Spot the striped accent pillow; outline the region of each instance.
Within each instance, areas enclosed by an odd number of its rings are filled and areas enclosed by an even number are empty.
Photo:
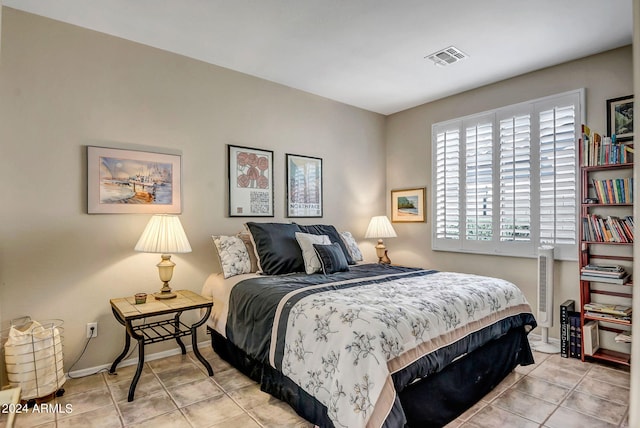
[[[314,249],[320,261],[322,271],[325,275],[337,272],[349,271],[349,267],[344,252],[338,243],[333,243],[329,245],[313,244]]]

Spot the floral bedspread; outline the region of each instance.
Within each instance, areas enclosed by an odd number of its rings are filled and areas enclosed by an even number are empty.
[[[274,318],[269,357],[272,365],[327,407],[330,419],[336,427],[348,427],[383,426],[393,407],[399,405],[391,374],[405,368],[431,352],[451,344],[498,321],[524,313],[530,313],[531,309],[521,291],[512,283],[500,279],[457,273],[425,271],[424,276],[413,273],[389,275],[385,280],[367,281],[364,285],[354,286],[352,281],[344,281],[344,287],[335,282],[332,290],[310,294],[309,290],[321,286],[311,285],[290,291],[280,302]],[[430,373],[418,373],[417,377],[426,376]]]

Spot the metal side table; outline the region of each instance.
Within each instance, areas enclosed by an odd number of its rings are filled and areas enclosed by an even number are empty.
[[[189,290],[179,290],[174,292],[178,297],[171,299],[155,299],[152,294],[147,297],[147,302],[142,304],[135,304],[134,296],[112,299],[110,302],[115,319],[126,328],[124,351],[115,359],[108,373],[115,373],[117,366],[126,355],[129,350],[132,338],[137,340],[139,357],[136,372],[129,387],[128,402],[133,401],[136,387],[143,369],[144,361],[144,348],[145,344],[160,342],[166,340],[175,339],[181,349],[182,354],[186,354],[186,347],[180,338],[191,335],[192,341],[192,348],[195,355],[207,370],[210,377],[214,374],[211,365],[200,353],[197,346],[197,328],[206,322],[211,312],[213,304],[211,300]],[[179,319],[184,311],[194,310],[202,308],[206,309],[201,319],[192,325],[187,325]],[[174,318],[152,321],[147,319],[168,314],[175,314]],[[133,325],[134,320],[146,320],[139,324]]]

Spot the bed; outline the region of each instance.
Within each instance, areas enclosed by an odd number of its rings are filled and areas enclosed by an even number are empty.
[[[261,385],[261,389],[288,403],[304,418],[321,427],[417,427],[444,426],[484,396],[518,365],[534,363],[526,334],[537,325],[525,297],[515,285],[501,279],[427,269],[360,263],[349,265],[347,269],[325,271],[322,254],[317,254],[323,268],[319,273],[260,274],[253,272],[210,275],[203,287],[202,295],[213,296],[214,308],[207,326],[215,352]],[[276,240],[268,240],[280,258],[285,252]],[[337,243],[331,244],[316,244],[336,252]],[[251,243],[257,248],[261,243],[252,237]]]

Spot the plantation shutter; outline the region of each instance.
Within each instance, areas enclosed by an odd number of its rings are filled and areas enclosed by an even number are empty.
[[[432,249],[439,250],[530,257],[537,256],[537,247],[544,244],[555,246],[555,258],[563,260],[576,260],[577,254],[578,200],[577,141],[583,119],[582,109],[584,90],[577,90],[432,125],[432,150],[434,165],[432,170],[434,226],[432,230]]]
[[[493,131],[492,122],[483,121],[466,127],[465,160],[465,209],[466,231],[465,235],[467,240],[479,240],[484,241],[491,240],[493,236]]]
[[[437,208],[435,213],[436,221],[436,235],[438,239],[460,239],[460,217],[461,213],[460,198],[460,131],[458,127],[440,130],[436,135],[436,183],[435,195]]]
[[[576,110],[573,100],[569,99],[552,106],[542,104],[537,106],[539,119],[540,153],[540,242],[545,244],[558,245],[575,245],[577,241],[577,226],[576,222],[577,202],[577,165]]]
[[[531,125],[530,114],[514,116],[500,120],[499,125],[500,136],[499,141],[499,175],[500,197],[500,241],[528,242],[531,238],[531,200],[532,196],[531,187]]]

